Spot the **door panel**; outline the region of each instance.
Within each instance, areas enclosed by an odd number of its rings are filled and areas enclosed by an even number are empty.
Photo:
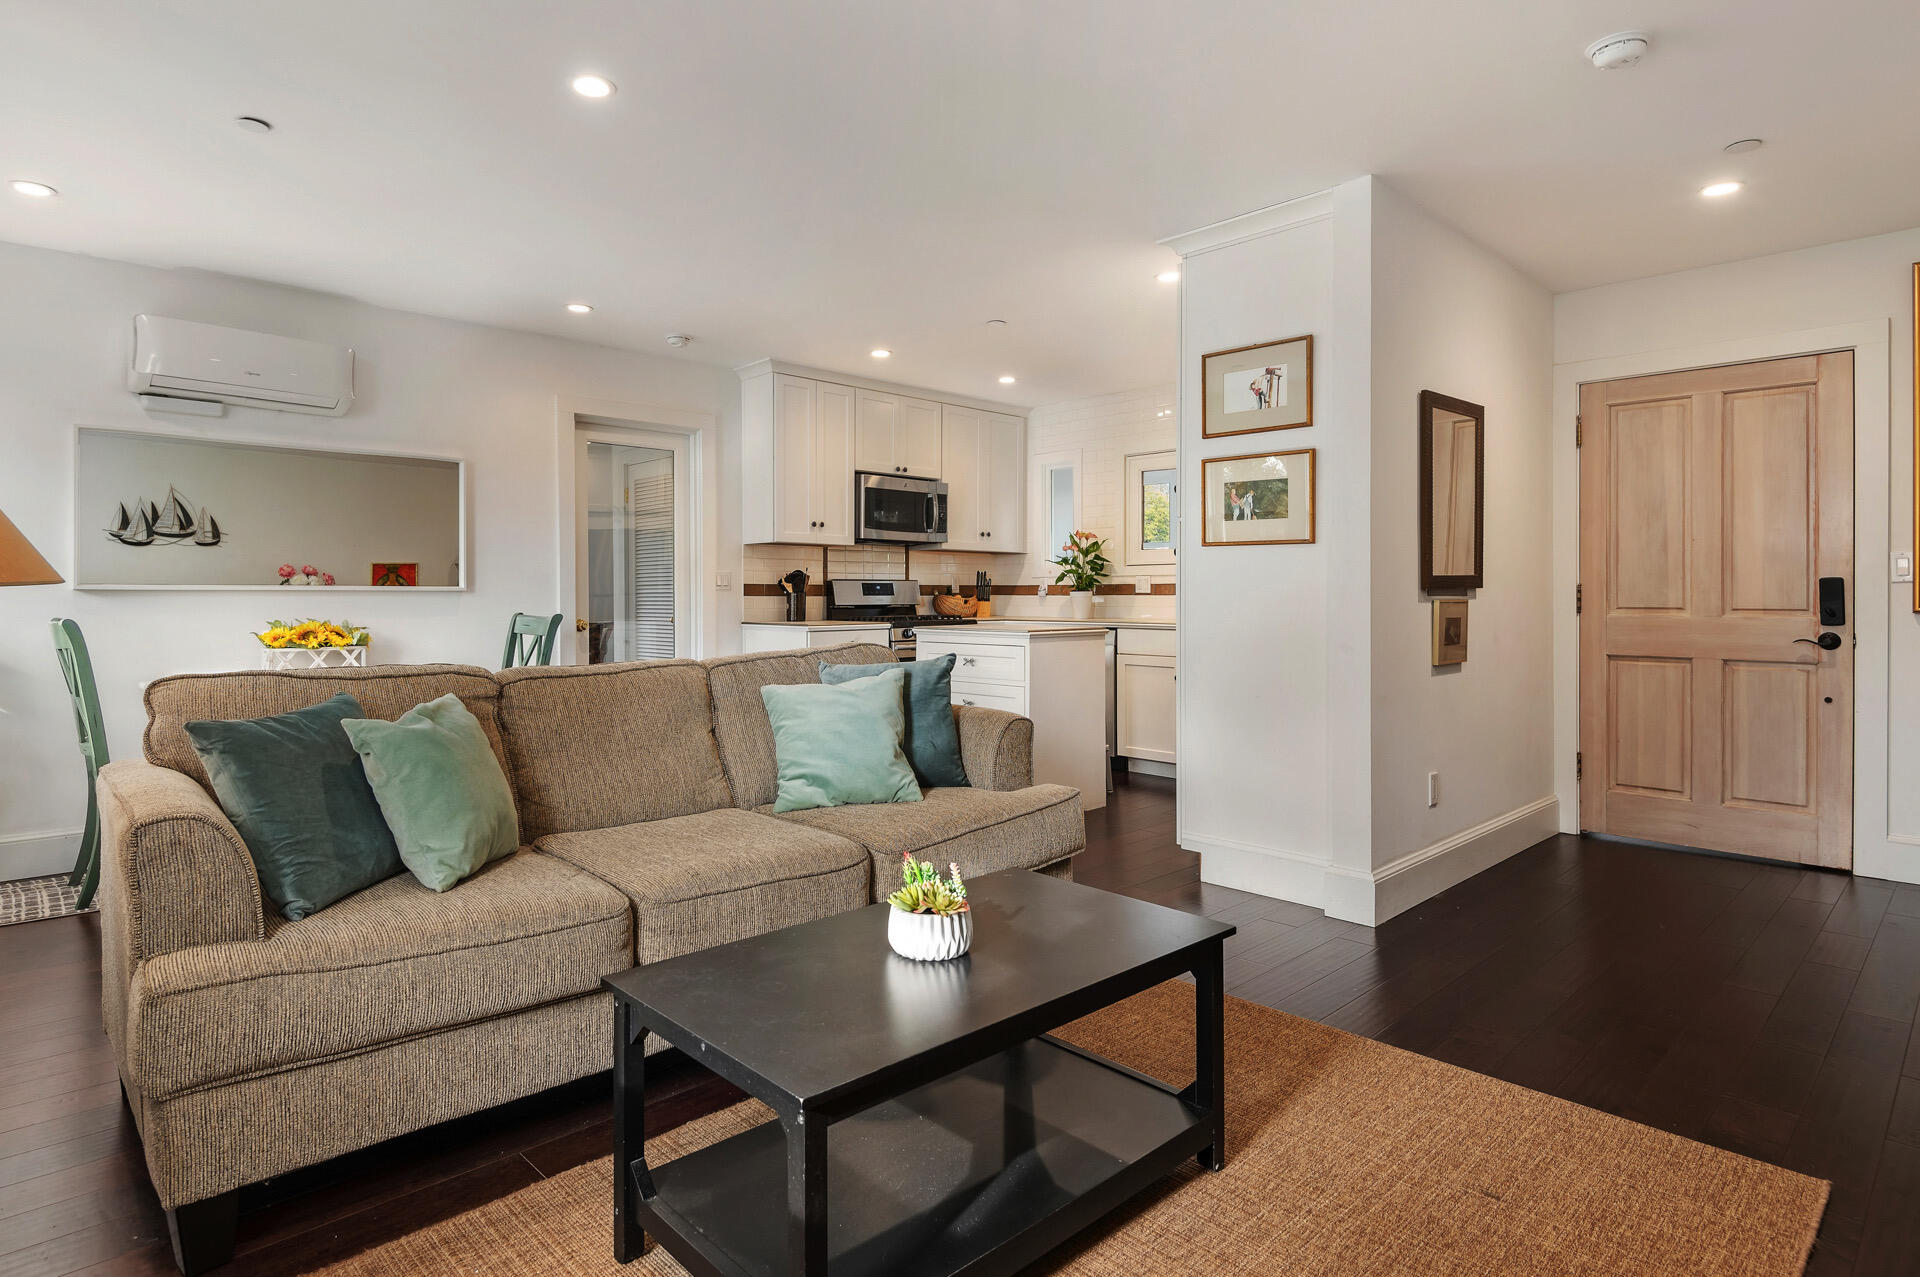
[[[1833,867],[1851,866],[1853,640],[1846,626],[1831,652],[1808,642],[1822,632],[1817,616],[1818,577],[1853,578],[1852,354],[1841,352],[1583,386],[1581,472],[1581,826],[1594,831]]]
[[[897,396],[862,389],[858,393],[854,469],[882,473],[896,472],[905,460],[897,454],[897,437],[900,427],[901,400]]]
[[[820,381],[817,385],[815,421],[814,509],[822,525],[810,539],[813,543],[848,545],[853,541],[852,491],[855,392],[850,388]]]
[[[818,540],[817,518],[815,381],[776,373],[774,384],[775,401],[774,412],[774,507],[776,539],[782,542],[812,542]]]
[[[898,460],[912,476],[938,479],[943,477],[942,420],[942,406],[936,402],[903,398],[900,432],[896,435]]]

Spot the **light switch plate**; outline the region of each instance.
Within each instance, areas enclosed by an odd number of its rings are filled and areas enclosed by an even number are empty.
[[[1914,580],[1914,561],[1912,552],[1896,551],[1891,554],[1891,580],[1895,583],[1908,583]]]
[[[724,589],[730,588],[731,582],[731,574],[727,572],[721,572],[717,574],[716,588]]]

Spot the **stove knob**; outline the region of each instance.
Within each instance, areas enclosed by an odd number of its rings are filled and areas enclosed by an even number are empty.
[[[914,629],[910,627],[905,627],[899,633],[899,637],[903,640],[911,640],[915,638],[916,634]]]

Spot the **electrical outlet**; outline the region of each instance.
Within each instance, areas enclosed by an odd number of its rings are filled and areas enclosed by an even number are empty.
[[[1914,560],[1912,552],[1896,551],[1891,555],[1892,571],[1891,579],[1893,583],[1908,583],[1914,580]]]
[[[1048,596],[1049,592],[1049,584],[1043,581],[1038,586],[1038,597],[1044,598]]]
[[[1150,580],[1142,578],[1135,581],[1134,586],[1135,593],[1139,595],[1148,595],[1152,593],[1152,586]]]
[[[1439,801],[1439,780],[1440,774],[1436,771],[1430,771],[1427,775],[1427,807],[1432,808],[1437,806]]]

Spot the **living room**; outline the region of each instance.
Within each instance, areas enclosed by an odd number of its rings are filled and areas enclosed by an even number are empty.
[[[0,1270],[30,1273],[848,1272],[1909,1272],[1920,1244],[1920,812],[1907,719],[1920,658],[1913,557],[1920,138],[1905,107],[1920,19],[1877,0],[1814,32],[1772,8],[1387,10],[1027,9],[371,5],[280,12],[204,0],[185,6],[19,4],[0,17],[0,440],[0,619],[17,637],[0,669]]]

